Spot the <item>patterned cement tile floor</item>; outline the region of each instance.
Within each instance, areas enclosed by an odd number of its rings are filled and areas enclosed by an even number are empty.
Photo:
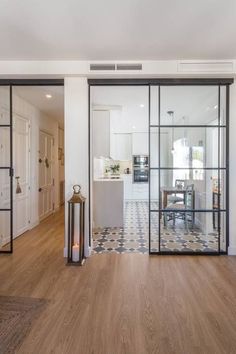
[[[146,254],[148,253],[148,203],[140,201],[141,202],[125,202],[124,219],[124,228],[99,228],[93,230],[93,252],[96,253],[112,252],[119,253],[136,252]],[[183,220],[178,220],[174,228],[172,222],[168,222],[168,226],[164,227],[161,221],[161,238],[160,243],[161,247],[161,251],[185,252],[189,251],[198,252],[216,252],[218,248],[218,234],[213,230],[205,235],[198,227],[190,228],[185,227]],[[151,220],[151,251],[156,252],[158,251],[158,218],[156,213]]]

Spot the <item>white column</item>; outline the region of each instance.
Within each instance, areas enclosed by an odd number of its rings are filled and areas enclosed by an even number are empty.
[[[236,176],[236,158],[235,154],[236,148],[236,141],[235,137],[236,133],[236,84],[232,84],[230,87],[230,113],[229,136],[229,153],[230,151],[229,158],[229,246],[228,251],[229,255],[236,255],[236,217],[235,219],[236,211],[236,190],[235,186]]]
[[[64,255],[67,256],[67,216],[68,212],[67,207],[67,200],[71,197],[73,190],[72,188],[74,184],[80,184],[82,188],[81,192],[86,197],[85,220],[85,256],[89,256],[90,253],[89,246],[88,201],[89,180],[88,177],[88,99],[88,89],[87,78],[67,77],[69,78],[65,78],[64,89],[65,101],[65,206],[65,244]]]

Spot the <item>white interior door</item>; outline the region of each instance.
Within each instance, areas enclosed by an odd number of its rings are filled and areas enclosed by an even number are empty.
[[[14,223],[13,227],[14,233],[14,238],[20,235],[29,229],[30,225],[30,178],[29,180],[30,175],[29,171],[30,153],[29,145],[30,143],[29,138],[30,136],[29,131],[30,129],[29,120],[14,113],[13,120],[14,124],[13,135],[13,165],[14,171],[13,194],[13,199]]]
[[[39,219],[41,220],[48,216],[53,212],[54,208],[54,197],[53,192],[54,188],[53,167],[53,148],[54,140],[53,136],[45,132],[40,131],[39,136]]]

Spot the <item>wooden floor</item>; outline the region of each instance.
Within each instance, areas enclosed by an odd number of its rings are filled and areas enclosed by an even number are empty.
[[[89,258],[84,267],[66,267],[63,257],[63,210],[45,221],[38,227],[22,236],[16,241],[14,255],[0,255],[0,295],[25,296],[50,299],[49,304],[46,309],[34,324],[31,331],[23,343],[18,353],[27,354],[67,353],[72,354],[137,354],[154,353],[167,354],[176,353],[181,354],[202,353],[211,354],[236,353],[236,257],[218,256],[152,256],[137,254],[109,254],[95,255]]]

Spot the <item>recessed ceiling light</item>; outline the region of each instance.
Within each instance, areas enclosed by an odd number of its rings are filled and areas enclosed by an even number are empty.
[[[218,105],[216,105],[215,104],[214,109],[217,109],[218,107]]]
[[[136,129],[136,126],[132,126],[132,129]]]
[[[44,96],[48,99],[52,98],[52,95],[51,94],[47,94]]]
[[[140,104],[140,108],[144,108],[144,104]]]

